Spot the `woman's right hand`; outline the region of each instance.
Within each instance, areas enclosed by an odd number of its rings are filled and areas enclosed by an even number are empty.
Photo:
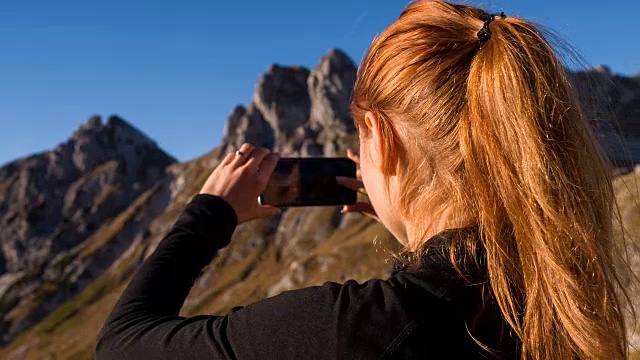
[[[260,206],[257,201],[258,197],[265,189],[270,177],[276,166],[280,156],[265,148],[257,148],[245,142],[236,153],[230,152],[212,173],[204,185],[200,193],[214,195],[224,199],[234,209],[239,224],[255,219],[272,217],[280,213],[280,209],[272,206]]]
[[[345,205],[342,210],[342,213],[360,212],[370,217],[379,222],[380,220],[370,202],[356,202],[355,204],[349,205]],[[339,184],[346,187],[361,193],[367,194],[363,183],[361,179],[361,173],[358,168],[356,175],[356,178],[338,176],[336,180]],[[352,149],[347,149],[347,157],[359,165],[360,163],[360,155]]]

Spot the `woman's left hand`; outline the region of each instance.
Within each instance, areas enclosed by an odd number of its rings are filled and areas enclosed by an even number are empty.
[[[265,189],[271,175],[275,168],[280,156],[264,148],[256,148],[249,144],[244,143],[237,153],[228,153],[219,165],[212,173],[205,183],[200,193],[219,196],[229,203],[236,213],[239,224],[255,219],[271,217],[280,213],[280,209],[272,206],[262,206],[258,204],[257,198]]]
[[[344,205],[341,211],[343,213],[360,212],[373,219],[379,222],[381,222],[372,205],[370,202],[357,202],[350,205]],[[341,185],[368,196],[364,184],[361,179],[361,171],[359,168],[356,173],[356,178],[352,178],[340,176],[336,177],[336,181]],[[352,149],[347,149],[347,157],[359,165],[360,163],[360,155]]]

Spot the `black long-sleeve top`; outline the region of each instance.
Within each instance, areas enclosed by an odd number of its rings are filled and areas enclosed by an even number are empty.
[[[96,359],[375,359],[398,358],[408,359],[443,358],[468,359],[496,355],[501,358],[517,357],[517,344],[505,331],[506,326],[495,305],[482,296],[481,286],[461,279],[449,261],[446,250],[451,232],[446,232],[429,240],[428,244],[433,249],[416,270],[398,269],[387,280],[370,280],[361,284],[351,280],[341,284],[328,282],[320,286],[285,292],[245,307],[237,307],[224,316],[207,315],[186,318],[179,316],[180,309],[191,287],[203,268],[210,263],[217,251],[228,244],[237,224],[234,210],[223,199],[209,195],[196,195],[187,206],[172,229],[140,268],[115,306],[98,337]],[[497,351],[490,354],[480,349],[469,333]]]

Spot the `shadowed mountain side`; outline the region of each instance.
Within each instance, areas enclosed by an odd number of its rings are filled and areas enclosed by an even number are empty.
[[[615,74],[606,66],[600,66],[590,71],[573,73],[572,77],[584,110],[592,121],[598,133],[600,141],[612,161],[627,169],[632,169],[635,164],[640,164],[640,77],[626,77]]]

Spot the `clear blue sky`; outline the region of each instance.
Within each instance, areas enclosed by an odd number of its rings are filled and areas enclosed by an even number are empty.
[[[50,149],[67,138],[73,130],[93,114],[119,114],[152,137],[167,151],[183,161],[203,154],[219,143],[225,119],[235,104],[249,103],[257,77],[273,62],[313,67],[330,47],[340,47],[358,62],[372,38],[394,20],[406,4],[406,0],[241,1],[189,0],[56,0],[0,0],[0,164],[31,153]],[[608,64],[615,73],[630,74],[640,73],[639,0],[598,1],[592,0],[466,0],[471,3],[533,20],[554,29],[568,39],[592,65]]]

